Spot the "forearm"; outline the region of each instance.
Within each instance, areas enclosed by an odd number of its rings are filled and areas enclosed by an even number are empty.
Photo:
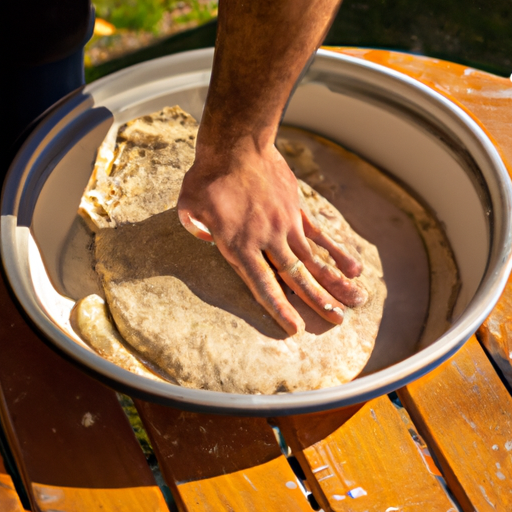
[[[315,50],[319,47],[330,25],[333,16],[341,1],[335,0],[220,0],[217,38],[212,77],[198,139],[198,150],[204,146],[227,149],[238,144],[242,140],[259,148],[274,142],[278,124],[289,96],[302,70]]]

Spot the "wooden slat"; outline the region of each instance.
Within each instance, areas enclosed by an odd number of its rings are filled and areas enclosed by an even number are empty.
[[[0,458],[0,511],[5,512],[22,512],[25,510],[22,505],[17,493],[11,477],[7,472],[1,457]]]
[[[47,485],[34,483],[32,487],[32,491],[41,512],[90,512],[115,510],[116,512],[147,511],[169,512],[169,509],[165,503],[158,488],[154,486],[109,488],[68,487]],[[123,472],[124,468],[118,468],[117,472]]]
[[[508,382],[512,387],[512,278],[509,279],[500,299],[490,315],[478,330],[478,338],[483,344],[502,372]]]
[[[343,410],[326,413],[280,418],[276,420],[287,442],[303,468],[314,495],[324,510],[363,512],[370,511],[400,510],[404,512],[445,511],[452,509],[453,505],[435,476],[430,472],[413,440],[398,413],[389,398],[385,396],[367,403],[357,411],[354,407],[347,413]],[[325,423],[329,423],[334,428],[330,434],[326,435]],[[311,435],[317,424],[322,431],[319,436]],[[342,426],[336,427],[337,420]]]
[[[33,510],[64,510],[68,512],[105,509],[122,511],[159,510],[164,511],[168,509],[124,414],[113,392],[86,375],[49,349],[30,329],[15,307],[2,283],[0,290],[0,410],[8,441],[30,497]]]
[[[192,413],[138,401],[136,405],[153,445],[163,474],[182,511],[218,511],[233,510],[238,512],[266,510],[277,511],[304,511],[311,512],[311,508],[292,470],[281,452],[272,429],[263,418],[246,418]]]
[[[448,485],[465,511],[494,512],[512,511],[512,400],[474,336],[472,337],[457,354],[439,368],[400,391],[399,396],[428,445],[435,453],[440,463]]]
[[[304,495],[299,488],[299,484],[283,455],[270,461],[248,469],[208,479],[185,483],[179,486],[180,497],[186,505],[185,510],[210,511],[215,510],[221,512],[226,510],[241,511],[298,511],[311,512],[311,508]]]

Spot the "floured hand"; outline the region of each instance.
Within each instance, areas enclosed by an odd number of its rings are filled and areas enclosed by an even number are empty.
[[[358,276],[362,269],[360,262],[317,228],[300,209],[297,179],[273,144],[258,149],[250,138],[242,138],[221,154],[211,146],[198,146],[195,163],[185,176],[178,203],[178,210],[181,222],[188,231],[203,240],[214,241],[222,254],[248,286],[256,299],[290,335],[304,330],[304,321],[287,300],[279,281],[284,281],[296,294],[322,317],[335,324],[342,324],[344,308],[361,305],[367,300],[367,291],[350,278]]]

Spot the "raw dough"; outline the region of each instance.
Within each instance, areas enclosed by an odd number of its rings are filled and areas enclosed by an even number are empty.
[[[103,299],[96,294],[92,294],[78,301],[72,311],[70,320],[74,330],[79,333],[82,338],[101,355],[106,359],[136,374],[158,381],[163,381],[156,374],[148,370],[148,363],[144,364],[125,347],[126,343],[117,330],[110,317],[108,308]]]
[[[158,366],[169,380],[188,387],[236,393],[271,393],[315,389],[337,385],[351,380],[362,370],[372,351],[380,322],[386,293],[377,249],[353,232],[339,212],[305,183],[299,182],[303,206],[331,237],[360,254],[364,265],[363,274],[358,278],[370,293],[367,303],[359,309],[347,309],[342,326],[335,326],[322,319],[288,290],[289,299],[306,321],[306,333],[289,337],[254,299],[246,286],[226,262],[215,246],[192,237],[179,223],[175,207],[182,177],[193,161],[192,119],[176,107],[135,121],[122,128],[114,166],[99,179],[97,173],[84,196],[82,211],[87,213],[93,201],[99,198],[93,212],[101,221],[96,236],[96,269],[102,281],[110,311],[122,336],[142,358]],[[153,129],[162,117],[174,126],[157,133]],[[143,168],[137,162],[141,159],[156,166]],[[102,197],[116,197],[107,205]]]

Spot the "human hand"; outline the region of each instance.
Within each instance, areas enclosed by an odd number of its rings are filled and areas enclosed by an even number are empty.
[[[215,146],[198,147],[194,164],[185,176],[178,202],[178,213],[183,226],[194,235],[206,241],[214,241],[222,254],[247,285],[257,300],[290,336],[304,330],[304,321],[288,301],[278,280],[277,275],[306,303],[325,319],[334,324],[342,324],[345,306],[353,307],[363,304],[367,298],[367,291],[351,278],[358,276],[362,269],[361,263],[342,250],[339,245],[319,230],[300,208],[297,180],[283,158],[272,143],[260,149],[250,140],[241,140],[235,147],[219,152]]]

